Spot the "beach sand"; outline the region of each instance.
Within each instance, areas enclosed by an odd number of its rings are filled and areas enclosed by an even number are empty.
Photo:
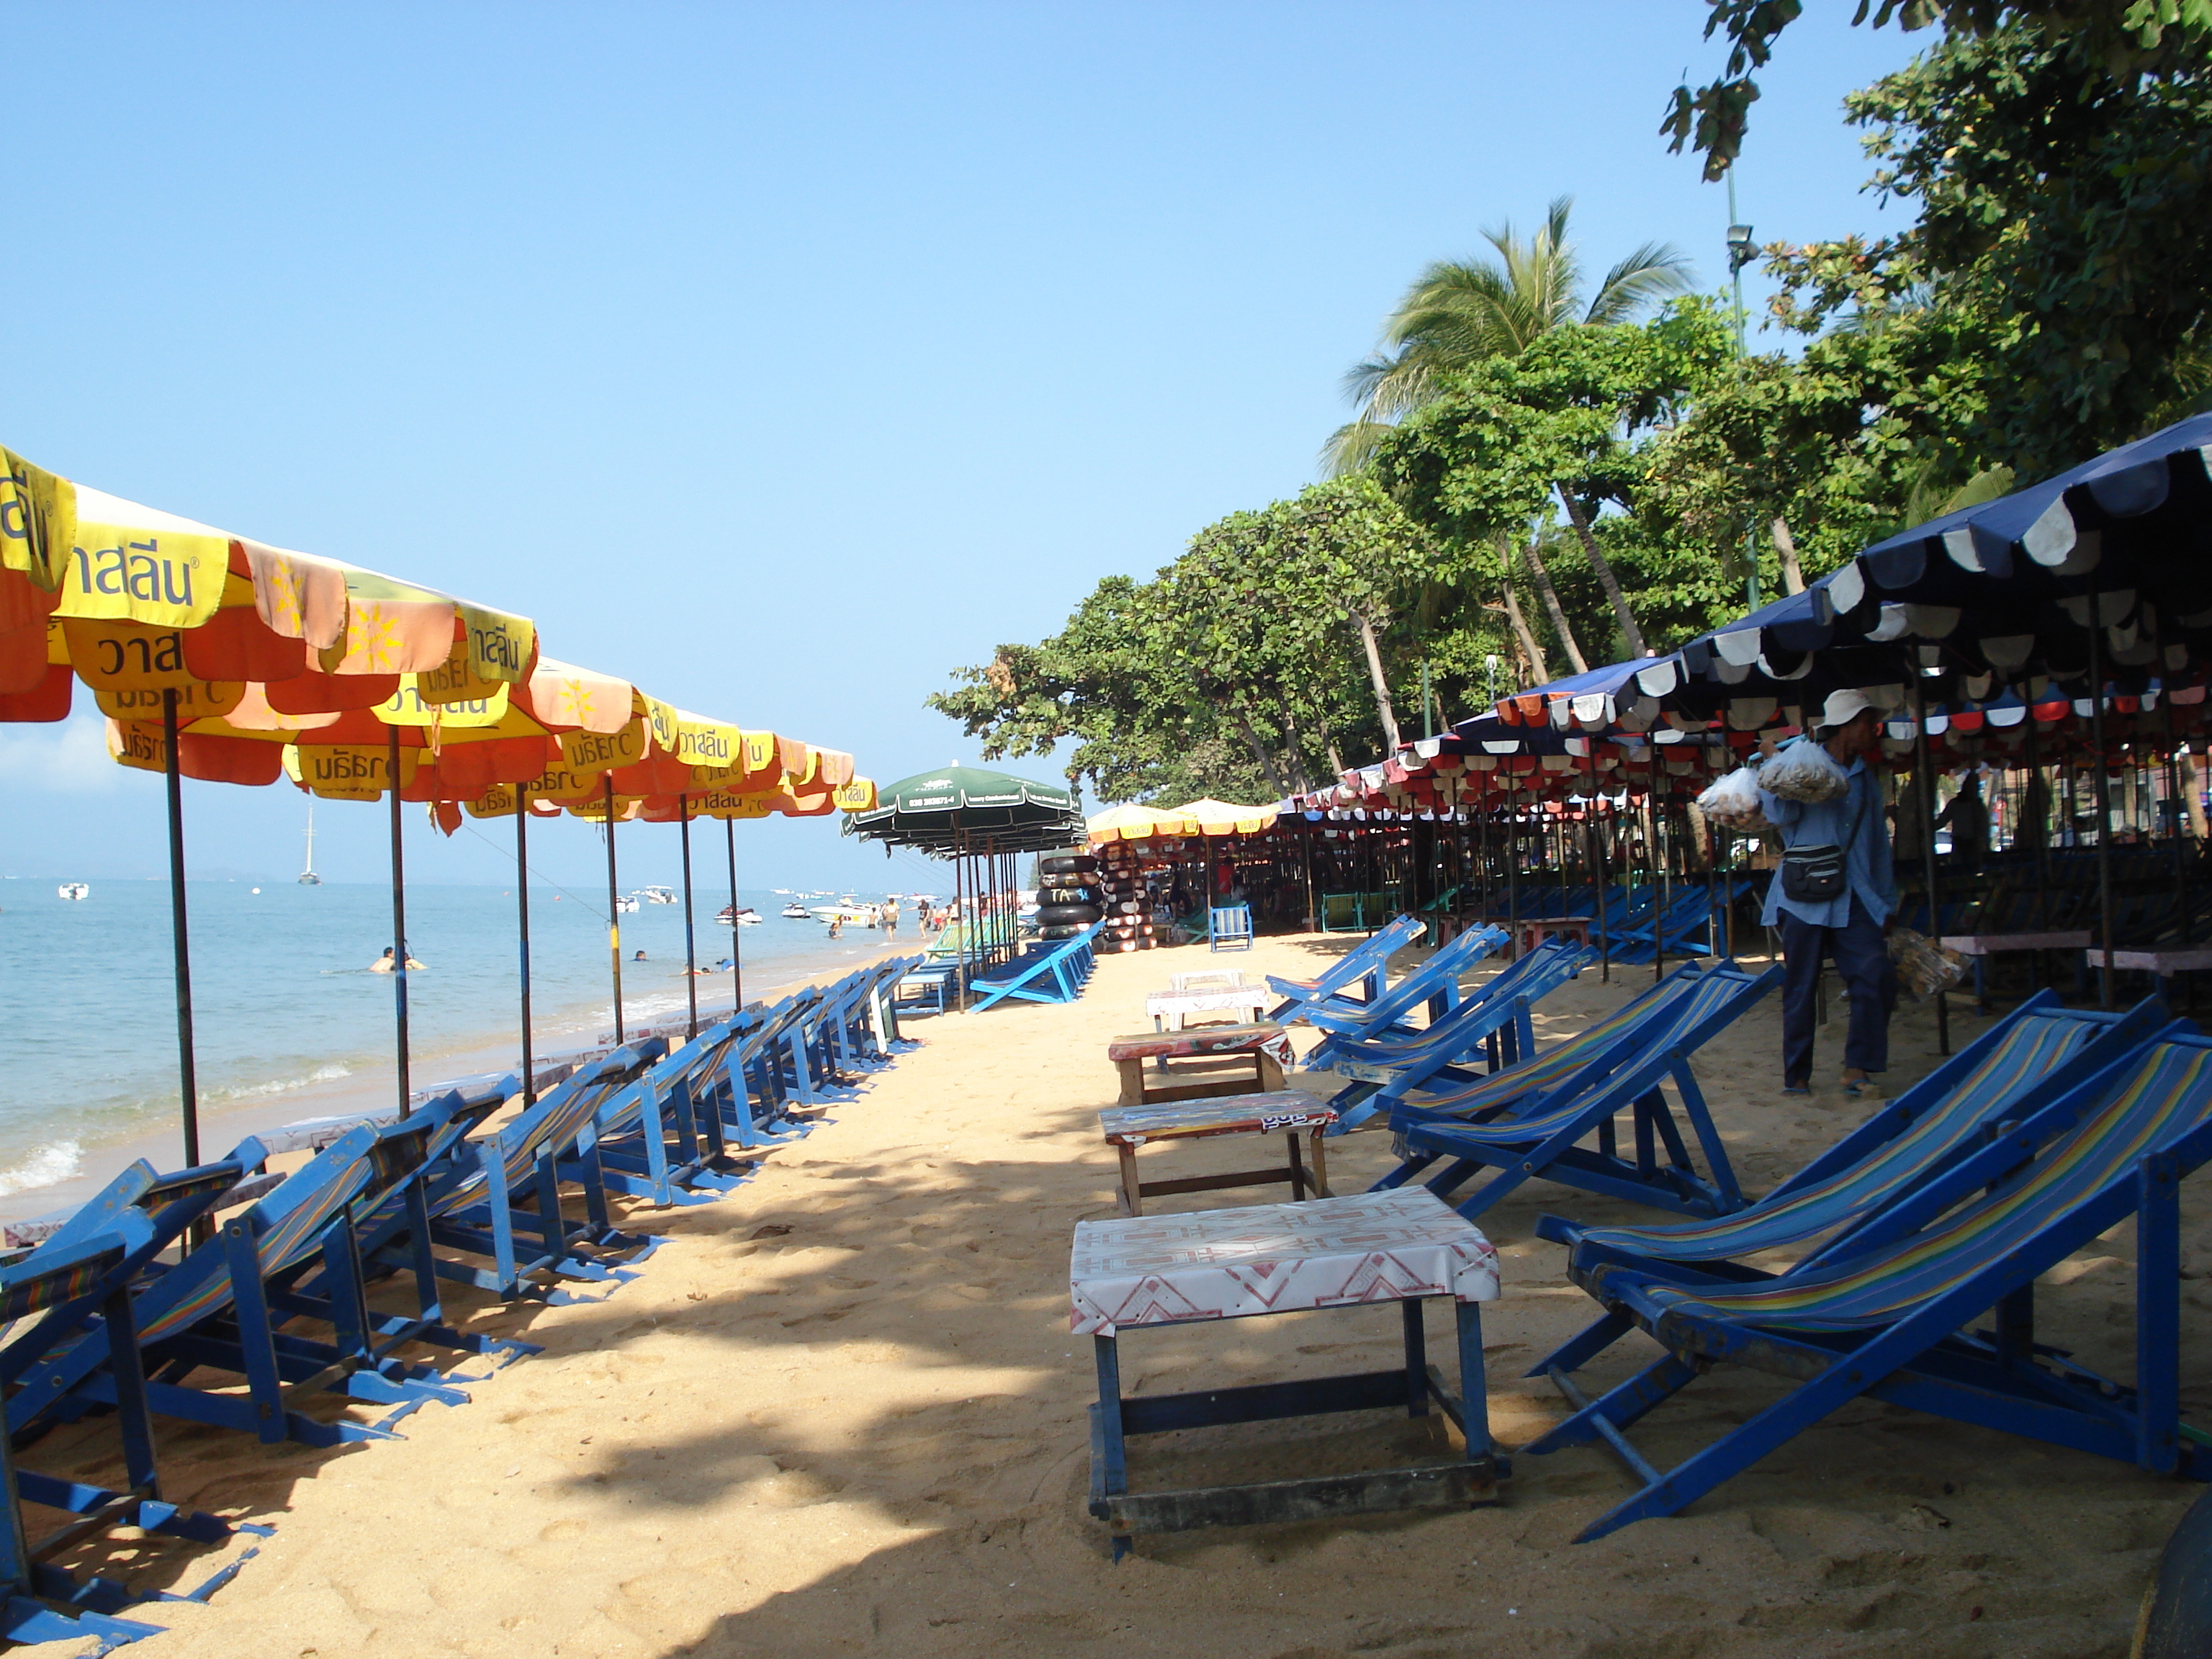
[[[328,1454],[161,1421],[169,1498],[273,1523],[278,1531],[210,1605],[146,1608],[172,1632],[137,1649],[151,1659],[334,1659],[334,1656],[726,1656],[1074,1654],[1455,1656],[1473,1652],[1619,1659],[1807,1655],[2120,1656],[2160,1544],[2197,1489],[2097,1458],[1858,1402],[1674,1518],[1576,1546],[1576,1531],[1630,1490],[1624,1472],[1600,1449],[1520,1458],[1499,1507],[1151,1539],[1118,1567],[1085,1510],[1090,1344],[1066,1334],[1066,1271],[1073,1223],[1112,1214],[1113,1164],[1092,1115],[1115,1094],[1105,1039],[1146,1025],[1141,998],[1174,970],[1227,965],[1194,950],[1106,957],[1081,1001],[911,1022],[921,1045],[721,1202],[634,1216],[667,1238],[635,1281],[599,1304],[474,1314],[476,1328],[526,1337],[546,1351],[490,1374],[465,1407],[426,1407],[398,1425],[404,1439]],[[1562,1413],[1553,1391],[1518,1373],[1592,1313],[1530,1224],[1542,1210],[1633,1220],[1651,1215],[1538,1183],[1484,1218],[1503,1257],[1504,1298],[1485,1308],[1492,1427],[1510,1450]],[[1125,1386],[1140,1393],[1397,1364],[1396,1315],[1384,1307],[1132,1334],[1121,1344]],[[1832,1089],[1843,1010],[1823,1034],[1823,1091],[1785,1105],[1777,1093],[1779,1006],[1772,997],[1701,1055],[1697,1067],[1747,1188],[1763,1192],[1874,1109]],[[1437,1428],[1382,1413],[1155,1437],[1132,1457],[1137,1485],[1359,1467],[1441,1451]],[[2042,1298],[2046,1337],[2124,1376],[2130,1363],[2132,1231],[2124,1227],[2063,1269]],[[1777,1395],[1772,1382],[1721,1372],[1638,1426],[1646,1454],[1673,1462]],[[1650,967],[1585,975],[1542,1004],[1541,1031],[1555,1037],[1650,982]],[[27,1467],[112,1474],[111,1427],[76,1425],[22,1454]],[[1148,1152],[1147,1174],[1249,1167],[1256,1143],[1230,1139]],[[1359,1189],[1391,1164],[1387,1133],[1338,1141],[1330,1164],[1338,1191]],[[1341,942],[1278,939],[1234,962],[1248,971],[1311,973]],[[1931,1012],[1908,1006],[1897,1020],[1893,1086],[1932,1063]],[[2206,1291],[2186,1286],[2186,1378],[2204,1372]],[[2202,1178],[2185,1223],[2188,1273],[2212,1263]],[[231,1551],[179,1555],[153,1551],[163,1582],[193,1583]],[[1610,1382],[1656,1351],[1633,1337],[1594,1372]],[[1156,1201],[1155,1208],[1196,1208],[1234,1193]],[[1954,1010],[1954,1042],[1979,1025]]]

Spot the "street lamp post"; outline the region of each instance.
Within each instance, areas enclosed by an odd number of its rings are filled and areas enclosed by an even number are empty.
[[[1752,227],[1738,220],[1733,167],[1727,173],[1730,224],[1726,234],[1738,346],[1736,379],[1741,386],[1743,360],[1747,354],[1746,319],[1741,271],[1756,256]],[[1759,605],[1757,542],[1754,527],[1747,525],[1745,557],[1748,609],[1756,610]]]

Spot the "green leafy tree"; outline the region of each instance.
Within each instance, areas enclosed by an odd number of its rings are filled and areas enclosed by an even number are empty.
[[[2212,0],[1861,0],[1852,21],[1884,27],[1894,21],[1908,32],[1939,24],[1951,39],[1979,40],[2021,24],[2034,25],[2060,51],[2067,74],[2085,91],[2096,83],[2193,76],[2202,70],[2212,46]],[[1767,64],[1778,37],[1802,13],[1801,0],[1709,0],[1705,38],[1719,33],[1731,44],[1724,76],[1693,91],[1686,85],[1677,88],[1661,129],[1679,154],[1686,146],[1705,157],[1705,177],[1718,180],[1736,160],[1747,129],[1749,106],[1759,95],[1753,72]]]

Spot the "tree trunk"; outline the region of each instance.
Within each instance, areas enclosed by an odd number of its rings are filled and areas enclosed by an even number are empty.
[[[1312,787],[1307,764],[1306,744],[1293,713],[1286,704],[1282,710],[1284,724],[1290,740],[1288,757],[1292,792],[1300,794],[1311,793]]]
[[[1576,673],[1586,672],[1588,665],[1570,627],[1539,550],[1539,539],[1533,535],[1522,550],[1524,563],[1539,591],[1556,634]]]
[[[1784,517],[1777,516],[1771,525],[1771,538],[1779,557],[1783,581],[1786,593],[1793,595],[1802,592],[1806,586],[1793,538]]]
[[[2185,745],[2181,751],[2179,765],[2179,780],[2191,835],[2202,847],[2207,838],[2206,816],[2198,784],[2198,774],[2191,750]]]
[[[1279,800],[1290,793],[1285,787],[1276,763],[1265,746],[1247,716],[1240,714],[1236,718],[1275,798]]]
[[[1320,737],[1332,768],[1331,783],[1340,782],[1346,769],[1339,748],[1335,742],[1333,731],[1325,712],[1317,708],[1316,711],[1316,718]]]
[[[1352,617],[1359,633],[1387,750],[1394,752],[1400,746],[1401,737],[1381,660],[1378,645],[1371,620],[1363,612],[1355,612]]]
[[[1613,606],[1630,656],[1641,657],[1647,654],[1647,647],[1615,574],[1595,539],[1588,518],[1581,506],[1563,484],[1554,487],[1593,569]]]
[[[1527,623],[1512,586],[1511,576],[1509,571],[1504,587],[1504,604],[1510,623],[1528,665],[1536,677],[1534,684],[1547,684],[1553,678],[1541,650]]]

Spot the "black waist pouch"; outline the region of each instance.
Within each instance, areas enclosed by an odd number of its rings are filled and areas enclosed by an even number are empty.
[[[1800,846],[1784,851],[1780,871],[1784,898],[1799,902],[1826,902],[1844,893],[1848,879],[1844,849],[1836,844]]]

